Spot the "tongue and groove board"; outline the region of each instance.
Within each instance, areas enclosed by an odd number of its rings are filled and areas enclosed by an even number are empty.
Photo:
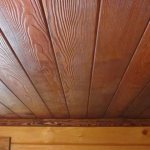
[[[0,150],[10,150],[11,141],[10,138],[6,137],[0,137]]]
[[[50,115],[44,104],[42,100],[36,91],[25,73],[22,68],[19,62],[15,56],[6,39],[2,33],[1,31],[0,36],[0,78],[8,87],[22,102],[23,103],[28,107],[31,111],[36,116],[41,118],[50,117]],[[16,105],[17,107],[17,102]]]
[[[150,16],[150,1],[148,0],[101,0],[101,6],[99,18],[98,31],[94,63],[90,95],[88,111],[88,116],[96,118],[99,117],[104,117],[105,113],[107,110],[117,89],[127,67],[132,57],[143,34],[148,23]],[[113,107],[115,112],[116,107],[121,109],[121,103],[123,102],[119,99],[120,105]],[[125,93],[120,98],[125,98],[128,93],[129,92],[121,91]],[[107,117],[111,117],[111,110],[110,113],[107,113]]]
[[[5,104],[3,105],[7,107],[20,117],[24,118],[28,117],[26,118],[33,118],[33,115],[32,114],[20,100],[8,89],[2,81],[0,81],[0,103]]]
[[[49,39],[48,31],[46,26],[44,17],[42,9],[39,1],[29,0],[22,1],[18,0],[0,0],[0,26],[5,35],[13,49],[15,53],[25,69],[40,96],[46,104],[49,111],[53,117],[59,118],[63,118],[68,117],[68,113],[66,104],[58,72],[55,60],[54,58],[52,46]]]
[[[0,88],[1,97],[3,96],[0,102],[0,118],[28,118],[39,119],[43,118],[48,119],[63,119],[76,118],[81,119],[102,118],[120,118],[124,119],[129,118],[150,118],[150,112],[150,60],[149,52],[150,50],[150,31],[149,27],[150,13],[150,0],[0,0],[0,85],[4,88]]]
[[[48,24],[51,37],[58,66],[66,99],[68,105],[71,118],[85,118],[87,113],[87,109],[90,83],[93,54],[95,46],[95,37],[97,22],[97,15],[99,8],[99,1],[95,0],[90,1],[88,0],[42,0]]]

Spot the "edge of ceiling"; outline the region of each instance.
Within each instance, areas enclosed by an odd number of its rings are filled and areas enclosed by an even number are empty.
[[[39,126],[60,127],[114,127],[119,127],[140,126],[150,126],[150,119],[0,119],[0,126],[34,126],[41,127]]]

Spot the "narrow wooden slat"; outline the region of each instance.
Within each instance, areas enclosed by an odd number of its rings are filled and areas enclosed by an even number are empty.
[[[96,48],[95,59],[91,88],[89,103],[88,116],[94,118],[103,116],[118,86],[134,52],[137,46],[146,27],[150,16],[150,0],[127,0],[123,1],[117,0],[102,0],[99,22],[99,26],[98,33]],[[126,96],[125,91],[123,96]]]
[[[68,113],[64,97],[57,70],[55,63],[51,44],[49,40],[48,33],[43,16],[42,10],[39,1],[29,0],[24,1],[16,0],[0,0],[0,27],[6,36],[18,58],[19,58],[23,66],[27,72],[34,85],[49,109],[52,113],[54,117],[65,118],[63,117],[68,117]]]
[[[4,137],[0,137],[0,150],[10,150],[10,138]]]
[[[148,108],[141,113],[138,117],[141,118],[150,118],[150,107]]]
[[[17,145],[13,144],[11,148],[13,149],[11,150],[36,150],[34,149],[39,150],[78,150],[76,149],[81,150],[149,150],[150,148],[150,146],[125,146],[127,145],[121,146],[109,146],[93,145],[23,145],[19,144]]]
[[[119,88],[114,96],[112,100],[112,102],[106,114],[107,117],[116,117],[121,115],[123,111],[127,108],[128,105],[130,105],[126,115],[132,117],[137,114],[144,110],[147,106],[148,104],[150,107],[150,102],[146,95],[142,95],[136,98],[134,102],[134,103],[131,104],[131,103],[134,99],[150,80],[150,23],[149,23],[147,28],[138,47],[137,48],[135,55],[134,55],[124,76],[123,79],[120,84]],[[149,8],[149,12],[150,14],[150,10]]]
[[[0,118],[12,118],[10,119],[14,118],[18,118],[20,116],[17,115],[5,106],[1,103],[0,104]]]
[[[150,128],[138,127],[109,127],[111,128],[105,127],[100,127],[94,128],[96,127],[91,128],[87,127],[67,127],[69,128],[63,127],[12,127],[0,127],[0,136],[12,137],[11,141],[13,145],[14,144],[65,144],[77,144],[75,145],[82,144],[89,144],[87,145],[94,144],[106,144],[104,145],[118,144],[139,145],[143,145],[150,144],[150,138],[149,134],[150,132]]]
[[[0,102],[6,106],[11,110],[17,114],[17,115],[22,117],[25,118],[34,118],[34,116],[30,110],[28,110],[28,108],[10,91],[9,90],[0,80]]]
[[[149,102],[150,96],[150,83],[142,90],[141,94],[139,91],[140,95],[139,93],[138,96],[130,103],[132,104],[128,104],[128,106],[126,110],[123,114],[123,117],[134,118],[150,118],[150,100]]]
[[[87,108],[88,96],[89,92],[90,78],[93,53],[95,42],[95,31],[96,27],[97,15],[99,4],[100,3],[96,0],[55,0],[43,0],[43,4],[50,32],[59,69],[68,105],[69,109],[71,118],[83,118],[86,116]]]
[[[36,116],[40,118],[48,118],[50,115],[44,104],[39,96],[30,82],[30,81],[20,65],[12,51],[7,43],[7,42],[2,33],[0,33],[0,78],[11,90]]]

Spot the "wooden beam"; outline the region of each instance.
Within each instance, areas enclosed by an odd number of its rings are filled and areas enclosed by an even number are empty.
[[[150,119],[0,119],[0,126],[42,126],[59,127],[104,127],[123,126],[150,126]]]
[[[150,146],[125,146],[127,145],[123,146],[110,146],[94,145],[29,145],[15,144],[17,145],[12,145],[12,150],[36,150],[34,149],[39,150],[71,150],[69,149],[73,150],[77,150],[75,149],[82,150],[149,150],[150,148]]]

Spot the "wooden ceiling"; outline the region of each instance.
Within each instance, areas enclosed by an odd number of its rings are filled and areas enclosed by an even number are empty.
[[[62,118],[66,119],[71,118],[150,118],[150,21],[150,0],[57,0],[0,0],[0,118]]]

